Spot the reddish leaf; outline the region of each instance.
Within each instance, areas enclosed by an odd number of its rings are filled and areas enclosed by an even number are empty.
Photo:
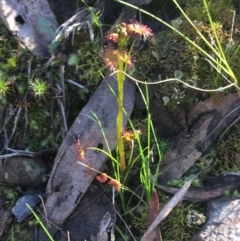
[[[148,212],[147,226],[149,227],[155,219],[159,212],[159,201],[157,193],[155,189],[154,189],[152,193],[151,202],[150,200]],[[160,232],[159,227],[157,227],[152,231],[155,233],[153,241],[162,241],[161,233]]]

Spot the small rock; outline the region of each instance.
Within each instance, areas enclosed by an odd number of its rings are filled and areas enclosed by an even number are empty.
[[[20,198],[18,200],[16,204],[12,209],[12,213],[16,216],[18,222],[22,222],[25,218],[31,214],[31,212],[28,208],[26,204],[27,204],[33,209],[41,200],[39,196],[40,196],[44,199],[46,198],[46,194],[44,193],[39,193],[37,194],[31,195],[27,195]]]
[[[47,167],[42,160],[34,158],[26,157],[15,157],[4,160],[3,164],[0,170],[0,181],[12,186],[28,186],[35,187],[41,184],[43,176],[47,173]]]
[[[209,202],[207,205],[207,221],[204,225],[198,232],[190,241],[212,241],[214,240],[223,241],[227,240],[232,241],[240,241],[240,199],[233,198],[229,197],[223,197]]]

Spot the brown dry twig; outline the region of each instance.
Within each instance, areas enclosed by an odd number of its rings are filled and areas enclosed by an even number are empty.
[[[145,233],[142,237],[140,241],[146,241],[153,240],[155,236],[154,229],[158,227],[158,226],[169,214],[178,204],[183,198],[185,194],[190,186],[192,182],[201,172],[199,172],[199,173],[193,176],[189,181],[184,184],[182,188],[179,189],[179,190],[172,198],[164,207],[159,213],[155,219],[149,227]]]

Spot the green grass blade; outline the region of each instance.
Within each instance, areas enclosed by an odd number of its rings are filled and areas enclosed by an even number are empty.
[[[26,205],[28,208],[32,213],[36,219],[43,229],[44,231],[51,241],[55,241],[54,240],[51,235],[46,228],[38,216],[30,206],[30,205],[26,203]]]

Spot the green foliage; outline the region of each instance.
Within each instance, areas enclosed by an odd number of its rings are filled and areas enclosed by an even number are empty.
[[[17,188],[12,188],[3,183],[0,183],[0,188],[6,196],[7,200],[5,201],[4,205],[9,211],[12,208],[16,201],[19,195],[19,190],[18,192]]]
[[[214,0],[207,1],[208,10],[211,16],[213,22],[211,27],[210,25],[208,16],[202,0],[195,2],[193,8],[193,1],[189,0],[185,8],[185,12],[190,19],[194,22],[197,28],[211,45],[216,49],[219,55],[221,51],[218,45],[215,37],[215,33],[224,52],[226,60],[238,79],[240,75],[239,69],[232,66],[232,58],[239,63],[240,57],[235,55],[234,52],[238,45],[240,34],[235,30],[239,28],[239,15],[236,15],[233,20],[233,14],[234,8],[231,3],[233,1],[227,1],[223,0],[219,1],[212,1]],[[191,72],[199,77],[198,85],[210,89],[217,88],[226,84],[226,80],[218,73],[216,71],[204,57],[201,53],[188,44],[186,50],[183,54],[184,59],[189,61],[189,56],[198,56],[198,59],[195,64],[191,68]],[[216,58],[216,56],[206,44],[196,33],[195,29],[186,22],[184,19],[183,22],[179,30],[201,47]],[[219,71],[223,70],[219,59],[216,67]]]
[[[134,69],[133,77],[142,81],[146,81],[149,82],[158,77],[159,63],[156,59],[153,52],[155,49],[155,47],[153,43],[149,43],[145,45],[143,50],[138,52],[134,53],[134,58],[137,60],[135,64]]]
[[[240,192],[238,190],[232,191],[234,192],[230,192],[229,190],[226,190],[224,193],[225,196],[234,197],[238,197],[239,199],[240,195]]]
[[[21,227],[21,225],[20,224],[16,224],[11,227],[11,239],[9,240],[14,241],[19,241],[17,240],[25,241],[29,241],[31,238],[29,230],[26,228]]]
[[[8,94],[10,89],[9,87],[11,83],[10,81],[6,81],[2,79],[0,79],[0,95],[4,97]]]
[[[49,105],[44,105],[38,102],[34,103],[32,103],[30,109],[29,114],[28,131],[28,135],[24,137],[23,141],[28,150],[35,151],[48,148],[57,148],[59,143],[61,140],[61,136],[57,137],[59,131],[61,127],[61,118],[59,112],[56,111],[54,114],[54,118],[52,119],[51,120],[50,107]]]
[[[194,176],[193,173],[192,175],[183,177],[184,178],[178,179],[174,179],[168,182],[167,184],[170,186],[179,187],[179,188],[181,187]],[[201,184],[201,180],[199,178],[195,178],[191,185],[191,186],[195,187],[199,187]]]
[[[33,94],[37,100],[46,100],[49,95],[49,84],[48,84],[44,81],[42,79],[36,78],[35,80],[30,82],[29,84]]]
[[[18,59],[16,54],[14,54],[14,55],[7,59],[6,63],[2,66],[3,69],[7,71],[10,71],[16,69],[18,63]]]
[[[130,213],[129,217],[134,230],[134,233],[136,240],[140,240],[140,239],[144,233],[145,229],[146,231],[147,217],[147,208],[143,206],[139,205],[136,210],[135,212]]]
[[[238,197],[239,199],[240,195],[240,192],[237,190],[235,190],[232,194],[233,197]]]
[[[70,54],[69,58],[68,59],[68,64],[69,66],[73,66],[77,68],[78,66],[78,62],[79,62],[81,58],[80,57],[81,51],[76,52],[78,53],[74,53]]]
[[[81,99],[85,99],[87,95],[92,93],[97,87],[99,83],[102,79],[102,75],[104,75],[105,71],[105,67],[99,55],[101,51],[101,47],[99,42],[95,42],[93,43],[88,40],[84,44],[84,45],[80,42],[77,50],[73,53],[71,53],[68,59],[68,66],[69,66],[67,74],[68,78],[72,79],[76,79],[76,81],[83,85],[84,85],[84,89],[79,90],[79,96]]]
[[[212,0],[208,0],[207,2],[210,14],[213,20],[219,22],[226,24],[226,28],[230,29],[232,22],[232,14],[231,12],[234,8],[232,4],[232,0],[217,0],[219,1]],[[193,20],[198,20],[208,24],[209,21],[206,12],[203,5],[203,1],[201,0],[186,0],[185,11],[188,17]]]
[[[38,222],[41,226],[48,237],[51,241],[54,241],[53,237],[51,235],[43,223],[39,217],[29,205],[29,204],[26,203],[26,204],[28,208],[32,213]]]
[[[239,13],[233,18],[234,12],[233,1],[217,1],[211,0],[206,2],[213,22],[211,26],[208,18],[207,13],[202,0],[196,2],[192,0],[187,0],[183,6],[186,14],[192,21],[196,27],[191,26],[186,19],[182,16],[178,19],[179,20],[178,30],[186,37],[184,38],[174,31],[168,29],[155,36],[155,41],[151,52],[154,57],[158,67],[158,71],[153,71],[154,78],[152,80],[156,81],[156,73],[161,74],[157,79],[162,80],[167,78],[176,77],[175,72],[179,70],[182,74],[182,80],[193,86],[205,89],[216,89],[227,85],[226,79],[217,71],[222,71],[222,61],[204,41],[197,33],[196,28],[201,33],[215,50],[222,56],[221,51],[216,39],[213,29],[215,29],[216,35],[219,41],[227,62],[238,80],[240,76],[240,71],[238,67],[240,63],[240,55],[237,50],[240,42],[239,27],[240,18]],[[157,91],[165,101],[168,110],[173,111],[177,106],[184,99],[187,94],[187,101],[193,104],[197,101],[197,94],[193,91],[190,93],[189,89],[176,82],[161,83]],[[218,61],[214,64],[213,61],[209,62],[206,57],[206,55],[186,40],[187,37],[195,44],[204,50]],[[229,76],[231,74],[225,74],[226,78],[233,81]],[[235,89],[230,89],[226,91],[235,91]],[[212,67],[215,65],[217,70]]]
[[[165,153],[168,149],[170,145],[170,143],[166,140],[164,140],[164,139],[160,137],[159,139],[158,137],[158,144],[160,149],[162,153]]]

